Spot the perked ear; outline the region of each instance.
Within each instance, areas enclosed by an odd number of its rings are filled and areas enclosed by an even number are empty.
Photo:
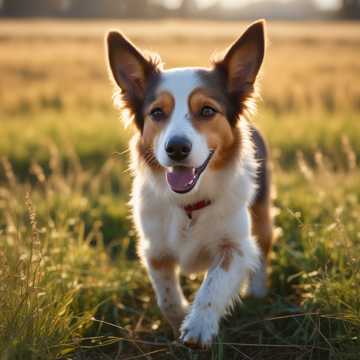
[[[107,54],[110,67],[111,73],[116,83],[121,90],[121,96],[126,105],[131,111],[134,116],[137,127],[141,130],[142,126],[141,112],[147,84],[151,76],[157,72],[157,64],[153,61],[147,60],[141,52],[123,35],[115,31],[110,31],[107,36]]]
[[[108,58],[111,71],[115,81],[124,92],[133,91],[135,94],[142,95],[145,89],[147,79],[154,69],[154,67],[130,41],[123,35],[115,31],[108,32],[107,41]]]
[[[265,20],[259,20],[249,26],[242,36],[230,46],[222,60],[216,62],[215,67],[226,72],[228,91],[231,93],[240,91],[243,89],[253,85],[255,81],[264,57],[265,45]]]

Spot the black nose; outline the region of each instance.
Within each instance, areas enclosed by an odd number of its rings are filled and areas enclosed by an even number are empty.
[[[166,143],[165,148],[165,149],[168,155],[172,160],[177,161],[181,161],[185,159],[189,154],[191,150],[192,146],[191,142],[186,138],[181,136],[174,136]]]

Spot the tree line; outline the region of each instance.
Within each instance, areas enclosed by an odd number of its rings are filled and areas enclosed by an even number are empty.
[[[167,9],[160,1],[148,0],[2,0],[0,2],[2,5],[0,10],[3,16],[26,17],[86,17],[136,18],[163,17],[174,15],[187,15],[188,9],[192,8],[194,9],[196,5],[196,1],[190,0],[183,0],[180,5],[176,10]]]
[[[65,17],[90,18],[94,17],[117,18],[151,18],[174,17],[194,17],[219,18],[236,17],[236,13],[227,14],[220,6],[221,1],[215,2],[212,7],[201,11],[196,7],[196,0],[182,0],[179,7],[175,9],[168,9],[161,0],[0,0],[0,15],[12,17]],[[341,0],[341,4],[339,10],[331,16],[340,18],[355,19],[360,19],[360,0]],[[241,16],[242,12],[240,9],[237,15]]]

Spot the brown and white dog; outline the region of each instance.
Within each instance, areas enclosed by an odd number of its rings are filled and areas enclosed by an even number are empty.
[[[255,83],[264,55],[264,21],[258,21],[251,25],[244,33],[211,68],[197,68],[191,67],[163,70],[159,60],[147,59],[126,37],[115,31],[109,33],[107,39],[108,58],[112,75],[119,89],[119,94],[125,108],[130,111],[137,130],[131,144],[134,177],[131,202],[134,220],[139,236],[139,254],[148,271],[161,311],[175,330],[180,330],[180,338],[186,345],[209,346],[218,332],[220,319],[239,296],[239,289],[249,280],[248,292],[256,296],[263,296],[266,292],[266,264],[272,238],[272,222],[270,214],[270,176],[265,143],[260,134],[245,118],[255,94]],[[191,306],[187,301],[179,283],[179,271],[184,273],[207,272]]]

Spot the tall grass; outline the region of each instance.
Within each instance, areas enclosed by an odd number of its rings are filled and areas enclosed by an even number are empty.
[[[262,82],[263,95],[256,121],[268,138],[273,158],[277,238],[272,256],[271,291],[265,301],[246,300],[225,320],[219,338],[209,353],[192,352],[172,341],[171,330],[159,313],[150,284],[135,255],[135,236],[128,217],[128,201],[130,184],[126,148],[130,132],[122,129],[115,111],[111,110],[111,89],[105,73],[101,38],[104,29],[119,24],[59,22],[54,25],[42,21],[33,23],[3,22],[0,26],[2,30],[0,69],[2,75],[0,105],[0,274],[0,359],[83,359],[100,358],[249,359],[357,359],[360,351],[360,227],[358,219],[360,211],[360,161],[359,76],[357,27],[349,24],[337,24],[330,28],[321,24],[274,24],[269,28],[272,40]],[[236,23],[221,24],[221,33],[212,23],[188,23],[182,34],[178,35],[178,25],[165,22],[161,26],[167,30],[159,34],[159,27],[144,23],[121,24],[138,42],[162,53],[168,65],[204,64],[212,49],[225,47],[241,30]],[[186,294],[191,297],[202,278],[198,274],[190,280],[182,279]],[[188,34],[199,31],[200,42]],[[32,46],[32,58],[29,62],[29,41]]]
[[[123,183],[123,171],[119,172],[112,159],[95,175],[82,169],[75,157],[67,160],[70,164],[66,173],[56,150],[52,148],[48,175],[36,162],[30,168],[36,179],[31,182],[18,182],[9,162],[3,157],[2,164],[7,181],[1,185],[1,233],[0,292],[3,310],[0,314],[0,345],[2,359],[55,358],[77,350],[112,344],[125,353],[159,350],[192,358],[183,348],[168,344],[162,334],[171,336],[168,328],[160,319],[149,283],[143,281],[144,273],[133,260],[133,239],[126,216],[126,198],[114,191],[111,182]],[[278,237],[274,250],[272,264],[272,289],[270,297],[264,302],[247,301],[228,322],[218,344],[214,346],[213,357],[220,358],[220,353],[231,355],[234,347],[239,347],[249,354],[260,354],[267,357],[273,345],[278,345],[279,356],[299,355],[303,352],[339,358],[354,358],[359,349],[360,305],[359,275],[360,271],[360,230],[357,220],[360,194],[358,184],[360,177],[358,167],[351,162],[347,170],[332,172],[332,161],[317,153],[314,167],[299,154],[298,169],[286,170],[276,163]],[[115,234],[103,228],[105,221],[117,223]],[[185,283],[188,294],[193,291],[198,281]],[[351,145],[345,141],[344,151],[350,152]],[[151,333],[160,326],[163,331]],[[111,243],[107,248],[103,242]],[[137,345],[131,345],[130,338]]]

